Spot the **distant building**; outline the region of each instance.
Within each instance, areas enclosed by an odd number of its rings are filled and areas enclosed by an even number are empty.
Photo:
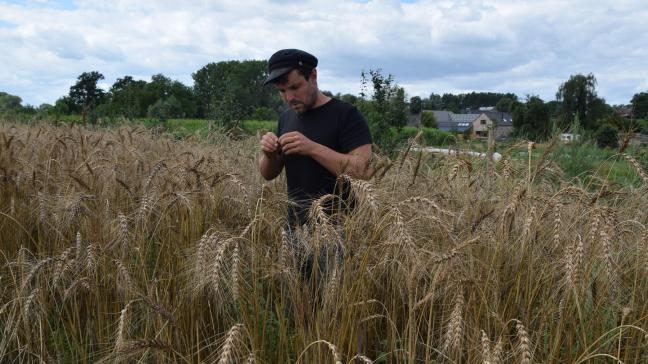
[[[561,135],[560,133],[560,138],[561,142],[566,143],[570,143],[581,139],[581,136],[578,134],[566,133],[562,133]]]
[[[627,118],[632,118],[633,114],[633,110],[631,105],[623,105],[615,107],[615,110],[616,114],[622,117]]]
[[[512,118],[510,114],[493,110],[487,110],[469,113],[456,114],[450,111],[442,110],[423,110],[422,113],[433,113],[437,123],[437,127],[441,130],[458,133],[468,134],[472,139],[487,138],[489,129],[493,130],[495,139],[502,139],[507,137],[512,133],[513,129]],[[420,114],[417,118],[410,118],[409,125],[417,126],[420,121]]]

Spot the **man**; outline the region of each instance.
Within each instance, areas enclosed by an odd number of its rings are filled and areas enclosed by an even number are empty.
[[[268,62],[268,76],[264,84],[273,84],[285,102],[290,108],[280,115],[276,134],[269,132],[261,137],[260,147],[263,154],[260,160],[260,173],[267,180],[273,180],[285,167],[289,199],[287,235],[298,256],[303,241],[298,241],[294,228],[309,224],[308,213],[313,201],[327,194],[334,194],[339,197],[338,201],[329,201],[322,207],[327,214],[334,212],[334,206],[351,206],[348,182],[338,183],[337,176],[343,173],[355,178],[366,178],[370,158],[372,141],[368,126],[363,116],[353,105],[324,95],[318,88],[317,67],[318,60],[312,54],[296,49],[284,49],[273,54]],[[298,258],[302,279],[309,280],[313,269],[313,253]],[[326,269],[327,251],[319,251],[317,272],[323,273]],[[340,260],[342,254],[339,242],[333,242],[333,254]]]
[[[333,194],[336,189],[337,176],[343,173],[355,178],[366,178],[368,164],[371,156],[371,137],[367,123],[359,111],[351,104],[326,96],[318,89],[317,58],[306,52],[295,49],[284,49],[273,54],[268,62],[269,74],[264,84],[273,84],[283,99],[290,108],[280,115],[276,134],[269,132],[262,136],[260,146],[263,154],[260,160],[260,173],[267,180],[273,180],[285,167],[288,187],[288,196],[291,203],[288,213],[289,226],[294,227],[308,223],[308,212],[312,201],[326,194]],[[347,187],[337,190],[349,190]],[[349,196],[339,196],[344,199]]]

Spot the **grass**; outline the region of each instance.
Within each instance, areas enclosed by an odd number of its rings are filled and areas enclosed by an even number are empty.
[[[553,147],[543,159],[546,146],[540,146],[528,157],[525,145],[511,149],[511,157],[493,166],[465,156],[436,157],[417,153],[374,157],[376,172],[369,181],[350,180],[357,207],[333,226],[324,219],[298,232],[305,243],[296,251],[283,234],[286,204],[285,177],[268,183],[259,178],[257,137],[229,138],[214,132],[202,139],[178,140],[134,125],[94,130],[78,126],[0,124],[0,362],[207,362],[312,363],[385,362],[389,363],[442,362],[585,362],[604,358],[626,362],[645,362],[648,321],[648,193],[648,181],[635,182],[644,167],[633,167],[612,154],[587,178],[569,178],[553,157],[587,158],[587,153]],[[301,250],[330,258],[321,275],[301,280],[299,263]],[[633,184],[613,183],[605,178],[621,172],[636,175]],[[344,234],[342,260],[337,259],[331,245],[341,230]],[[628,152],[640,159],[638,150]]]

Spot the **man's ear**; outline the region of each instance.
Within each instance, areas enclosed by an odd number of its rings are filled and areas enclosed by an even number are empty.
[[[317,81],[317,71],[314,67],[314,69],[312,69],[309,80],[316,83]]]

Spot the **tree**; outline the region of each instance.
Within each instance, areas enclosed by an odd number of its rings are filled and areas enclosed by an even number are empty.
[[[535,141],[545,140],[551,134],[551,127],[549,113],[549,109],[542,99],[537,96],[529,96],[526,103],[519,105],[514,112],[513,121],[514,130],[517,135],[524,136]]]
[[[83,116],[83,122],[86,123],[86,119],[88,112],[92,110],[103,101],[105,94],[103,90],[97,86],[98,81],[104,79],[104,76],[100,73],[96,71],[84,72],[77,78],[77,82],[72,86],[70,88],[69,97],[74,107],[74,111],[81,112]]]
[[[363,85],[361,95],[365,95],[357,106],[367,119],[372,136],[376,144],[384,150],[389,151],[394,148],[394,141],[391,137],[389,121],[390,103],[394,91],[393,82],[393,75],[383,76],[381,69],[369,71],[370,81],[363,70],[361,74],[361,84]],[[373,87],[373,92],[369,101],[365,100],[366,94],[366,85],[370,82]]]
[[[596,91],[596,78],[591,73],[586,76],[581,74],[572,75],[569,80],[561,85],[556,95],[557,100],[562,102],[562,127],[568,125],[578,115],[585,129],[590,130],[595,130],[597,119],[605,115],[608,111],[604,100],[598,97]]]
[[[0,92],[0,114],[4,114],[17,113],[21,112],[23,108],[21,104],[23,100],[18,96],[12,95],[5,92]]]
[[[410,113],[413,114],[419,114],[422,110],[422,101],[421,97],[417,96],[415,96],[410,98]]]
[[[512,111],[512,107],[514,100],[508,97],[503,97],[497,102],[496,107],[496,109],[501,112],[510,112]]]
[[[441,95],[435,94],[436,93],[431,93],[429,97],[422,100],[422,109],[427,110],[438,110],[442,108],[442,106]]]
[[[197,105],[197,113],[199,117],[216,118],[218,113],[223,110],[223,102],[234,104],[243,117],[247,117],[259,107],[264,106],[279,112],[284,104],[273,87],[264,87],[267,67],[267,61],[251,60],[245,61],[226,61],[215,63],[209,63],[191,75],[194,81],[194,89]],[[230,101],[224,101],[225,96],[230,97]]]
[[[422,112],[421,117],[421,124],[423,127],[432,128],[437,128],[438,124],[435,116],[434,113],[428,111],[426,112]]]
[[[110,89],[111,110],[114,114],[121,115],[130,119],[145,116],[147,111],[150,106],[144,99],[144,90],[148,82],[141,80],[135,80],[130,76],[125,76],[125,77],[117,79]]]
[[[454,95],[449,93],[445,93],[441,98],[441,109],[451,111],[457,113],[459,113],[461,109],[461,99],[458,95]]]
[[[405,100],[405,92],[404,88],[396,86],[393,91],[392,90],[393,95],[390,101],[389,114],[389,118],[388,122],[390,126],[396,127],[398,131],[407,124],[407,106]]]
[[[634,95],[631,101],[632,106],[633,110],[633,117],[643,119],[648,119],[648,92],[642,92]]]

